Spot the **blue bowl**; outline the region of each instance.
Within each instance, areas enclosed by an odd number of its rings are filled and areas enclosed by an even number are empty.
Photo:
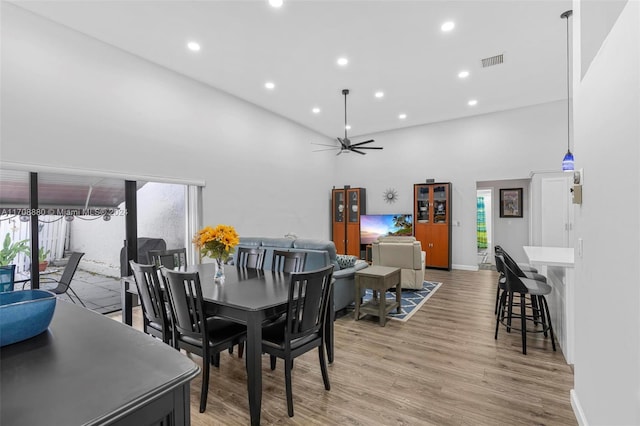
[[[41,333],[47,329],[52,319],[56,303],[56,295],[50,291],[34,289],[28,290],[6,292],[0,293],[0,347],[8,345],[28,339]]]

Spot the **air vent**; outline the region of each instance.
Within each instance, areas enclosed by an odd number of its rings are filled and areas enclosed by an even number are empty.
[[[482,67],[484,68],[501,64],[503,63],[503,54],[499,54],[501,55],[498,55],[482,59],[481,61],[482,63]]]

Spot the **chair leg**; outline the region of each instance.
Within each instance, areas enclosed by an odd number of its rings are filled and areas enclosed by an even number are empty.
[[[496,293],[495,305],[494,314],[498,315],[499,306],[500,290],[500,286],[498,283]]]
[[[213,367],[219,368],[220,364],[220,354],[219,352],[214,354],[211,357],[211,363],[215,366]]]
[[[330,390],[330,385],[327,368],[325,356],[324,351],[324,343],[323,343],[318,347],[319,355],[319,359],[321,370],[323,380],[326,391]]]
[[[201,413],[205,412],[207,400],[208,395],[209,373],[210,368],[209,366],[210,362],[209,361],[210,357],[207,351],[203,352],[202,362],[203,370],[200,405],[199,412]]]
[[[238,345],[238,357],[241,358],[243,357],[244,349],[244,342],[239,342]]]
[[[285,383],[286,389],[287,405],[288,413],[289,417],[293,417],[294,413],[293,407],[292,390],[292,365],[291,360],[285,359]]]
[[[494,339],[497,339],[498,335],[499,325],[501,321],[501,316],[503,316],[504,312],[507,294],[507,292],[505,291],[501,293],[500,300],[498,307],[498,311],[496,317],[496,323],[495,334]]]
[[[546,314],[548,321],[549,332],[552,343],[553,352],[554,351],[556,351],[555,339],[551,320],[549,311],[548,304],[545,297],[541,295],[540,299],[542,306],[543,304],[544,311],[543,315]]]
[[[270,356],[270,368],[273,372],[274,369],[275,371],[276,365],[277,358],[275,356],[271,355]]]
[[[507,333],[511,331],[512,316],[513,304],[513,300],[514,296],[513,292],[509,292],[508,296],[507,305],[508,303],[507,310],[507,329],[506,327]]]
[[[522,346],[522,351],[526,356],[526,344],[527,346],[526,337],[527,330],[526,319],[526,301],[525,294],[520,293],[520,305],[521,313],[520,311],[521,320],[521,324]]]
[[[82,306],[86,308],[86,306],[83,301],[82,301],[74,290],[70,287],[68,287],[68,291],[71,291],[82,305]],[[70,296],[69,298],[75,303],[76,303]]]

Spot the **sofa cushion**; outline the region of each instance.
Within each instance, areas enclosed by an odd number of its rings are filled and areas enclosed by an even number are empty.
[[[262,246],[269,247],[276,247],[280,249],[287,248],[293,248],[294,240],[287,238],[275,238],[267,237],[262,239]]]
[[[340,269],[344,269],[352,267],[355,265],[357,258],[356,256],[339,254],[336,257],[337,262],[340,268]]]

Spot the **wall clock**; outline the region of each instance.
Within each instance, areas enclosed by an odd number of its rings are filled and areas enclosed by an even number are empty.
[[[388,203],[393,203],[397,200],[398,196],[397,192],[394,188],[389,188],[384,191],[383,196],[384,201]]]

